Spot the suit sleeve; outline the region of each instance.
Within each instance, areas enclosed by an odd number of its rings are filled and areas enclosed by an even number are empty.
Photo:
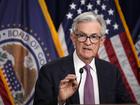
[[[51,78],[51,74],[50,76],[49,70],[46,69],[46,66],[45,66],[40,69],[40,70],[38,79],[36,83],[35,90],[34,100],[33,105],[57,105],[57,96],[54,92],[54,89],[53,84]]]

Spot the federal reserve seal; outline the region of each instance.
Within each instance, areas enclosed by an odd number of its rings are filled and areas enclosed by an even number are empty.
[[[50,56],[48,55],[50,54],[44,51],[47,51],[47,48],[42,48],[43,44],[38,36],[34,33],[33,32],[29,33],[24,30],[20,28],[5,28],[7,29],[2,29],[0,32],[0,65],[3,69],[3,74],[5,75],[5,79],[6,79],[9,86],[8,86],[12,95],[14,99],[15,104],[19,105],[23,105],[32,103],[33,96],[35,84],[38,76],[38,71],[43,64],[47,63],[46,56]]]

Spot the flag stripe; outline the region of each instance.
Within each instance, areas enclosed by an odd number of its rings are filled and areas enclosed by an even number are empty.
[[[117,35],[112,38],[111,39],[112,44],[114,49],[120,65],[122,69],[124,74],[125,74],[125,78],[126,77],[129,84],[129,87],[130,85],[132,89],[131,89],[135,97],[138,101],[140,101],[139,98],[140,92],[140,88],[136,88],[140,86],[139,85],[133,72],[132,71],[131,65],[129,63],[127,57],[123,48],[122,43],[119,36]]]
[[[4,103],[2,97],[0,95],[0,103],[3,105],[4,105]]]
[[[120,68],[119,62],[118,61],[114,50],[110,40],[108,39],[106,39],[105,44],[105,48],[108,55],[109,59],[110,62],[117,65],[118,68]]]
[[[111,49],[114,53],[113,56],[114,54],[114,59],[116,59],[116,62],[113,63],[115,64],[121,69],[119,69],[122,75],[123,80],[127,89],[130,94],[132,99],[135,100],[136,100],[136,99],[133,92],[132,91],[131,87],[128,82],[128,79],[127,79],[125,74],[123,70],[124,69],[121,65],[122,62],[120,62],[118,56],[117,55],[118,51],[117,53],[115,49],[116,49],[120,50],[118,49],[123,47],[119,44],[120,43],[116,41],[121,39],[120,38],[119,36],[121,35],[117,35],[116,34],[117,38],[113,37],[111,38],[110,45],[109,46],[113,48]],[[119,57],[123,57],[123,56],[121,50],[119,54],[122,55],[122,56]],[[115,46],[116,42],[118,45],[119,46]],[[111,62],[113,62],[112,60]],[[113,41],[113,39],[114,39],[114,40]],[[109,42],[109,41],[108,40],[108,42]]]
[[[109,59],[108,55],[105,49],[105,48],[104,44],[103,46],[101,46],[99,50],[98,55],[100,59],[103,59],[110,62]]]
[[[125,75],[126,74],[124,74],[122,69],[123,69],[120,64],[118,60],[118,57],[115,55],[119,52],[115,52],[116,46],[114,49],[113,45],[112,47],[113,43],[119,43],[115,41],[119,39],[116,39],[112,41],[111,41],[107,39],[105,42],[105,48],[109,58],[108,57],[109,61],[110,61],[114,64],[115,64],[121,69],[119,69],[121,72],[123,76],[123,80],[126,82],[124,82],[127,88],[128,91],[129,89],[129,93],[130,93],[132,98],[135,99],[134,97],[136,97],[131,93],[133,93],[130,86],[127,81],[127,79]],[[122,47],[121,45],[120,49]],[[120,35],[115,35],[118,36]],[[119,50],[119,47],[118,48]]]
[[[55,46],[57,51],[60,57],[64,56],[64,52],[62,48],[59,40],[58,35],[52,21],[47,8],[47,5],[46,5],[44,0],[39,0],[40,8],[41,6],[42,11],[47,23],[48,23],[49,28],[52,34],[51,33]]]
[[[132,39],[128,28],[125,21],[122,11],[120,7],[119,2],[118,0],[115,0],[115,4],[118,12],[121,20],[122,20],[123,25],[127,34],[126,34],[130,43],[131,47],[133,52],[138,66],[140,67],[140,64],[137,53],[136,54],[136,50]]]
[[[68,51],[65,39],[64,32],[62,25],[60,25],[59,30],[58,30],[60,42],[64,51],[64,54],[65,56],[68,55]]]
[[[124,82],[126,86],[127,90],[130,90],[128,92],[130,93],[131,97],[135,100],[134,96],[135,97],[132,93],[133,93],[131,88],[128,82],[127,83],[127,79],[123,71],[123,69],[120,64],[118,60],[118,58],[116,54],[119,52],[115,52],[116,47],[111,46],[115,43],[120,43],[115,41],[120,40],[113,37],[113,38],[112,38],[110,39],[113,39],[114,38],[114,39],[116,39],[111,41],[107,39],[105,42],[105,48],[108,55],[109,62],[110,60],[112,63],[117,65],[120,69],[119,69],[121,72],[123,76],[123,80],[126,82]],[[123,47],[121,46],[122,47],[118,47],[118,49]],[[115,35],[118,36],[120,35]]]
[[[137,72],[137,68],[138,70],[137,65],[134,61],[133,63],[132,61],[136,60],[135,59],[134,55],[130,54],[133,53],[132,50],[128,50],[131,49],[130,43],[125,39],[127,39],[126,35],[123,35],[126,33],[122,33],[121,35],[120,33],[120,39],[122,43],[122,45],[124,49],[126,55],[128,59],[129,63],[131,66],[133,72],[136,78],[137,77],[138,77]],[[138,79],[138,78],[135,79],[139,80]],[[132,63],[130,63],[131,61]]]

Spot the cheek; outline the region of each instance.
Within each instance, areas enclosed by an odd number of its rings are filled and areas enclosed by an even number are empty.
[[[78,53],[81,53],[79,54],[83,53],[83,46],[82,48],[83,44],[81,43],[76,42],[75,45],[77,46],[75,46]]]
[[[82,44],[77,42],[75,43],[76,49],[80,50],[81,48],[82,50]]]
[[[93,45],[92,47],[92,51],[94,54],[98,52],[99,48],[100,45],[98,43],[97,45]]]

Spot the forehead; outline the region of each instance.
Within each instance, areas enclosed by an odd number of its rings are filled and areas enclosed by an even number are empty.
[[[99,22],[95,21],[91,21],[87,22],[88,21],[84,22],[79,22],[77,25],[77,30],[80,31],[87,33],[94,33],[92,32],[96,33],[94,32],[99,33],[101,30],[101,26]]]

